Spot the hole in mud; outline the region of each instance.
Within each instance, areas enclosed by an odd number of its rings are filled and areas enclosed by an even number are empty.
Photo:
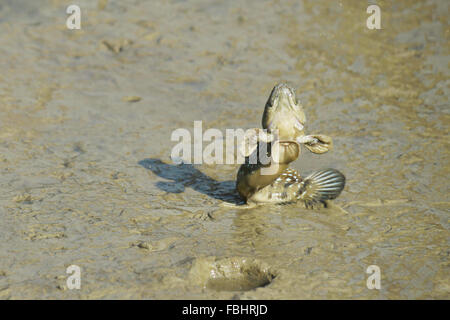
[[[258,261],[244,258],[229,258],[216,261],[210,258],[195,262],[191,272],[206,288],[218,291],[247,291],[267,286],[272,282],[276,275],[267,265]]]

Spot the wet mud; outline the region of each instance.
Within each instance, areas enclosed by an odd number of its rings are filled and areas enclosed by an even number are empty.
[[[82,30],[67,30],[66,0],[5,0],[0,3],[0,248],[0,299],[388,299],[449,298],[449,121],[449,48],[448,1],[376,1],[381,9],[381,30],[367,29],[367,1],[244,1],[139,1],[78,1],[82,14]],[[335,149],[321,156],[305,152],[291,165],[303,175],[328,166],[346,174],[347,182],[343,193],[327,208],[308,210],[298,204],[261,206],[248,210],[222,207],[223,202],[240,203],[234,186],[238,165],[175,165],[171,159],[171,133],[178,128],[193,130],[194,121],[203,120],[203,129],[259,128],[262,112],[272,86],[283,80],[293,85],[306,111],[306,131],[332,136]],[[81,269],[81,290],[68,289],[66,267],[77,264]],[[381,271],[381,290],[369,290],[366,285],[369,265],[378,265]]]

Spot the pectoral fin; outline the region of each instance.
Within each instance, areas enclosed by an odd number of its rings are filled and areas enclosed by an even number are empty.
[[[333,144],[332,142],[332,138],[328,136],[324,135],[310,135],[307,137],[311,137],[310,141],[304,143],[304,146],[313,153],[320,154],[324,153],[332,149]]]

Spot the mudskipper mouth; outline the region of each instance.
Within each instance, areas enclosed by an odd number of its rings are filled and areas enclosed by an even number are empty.
[[[292,93],[291,89],[290,89],[285,85],[282,86],[280,92],[281,90],[280,94],[286,96],[284,97],[288,97],[292,98]]]
[[[281,106],[287,107],[288,106],[296,105],[295,96],[293,89],[292,89],[287,85],[283,83],[281,83],[274,87],[274,88],[269,98],[273,107],[277,108]]]

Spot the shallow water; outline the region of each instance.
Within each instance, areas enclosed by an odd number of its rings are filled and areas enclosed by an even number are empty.
[[[346,299],[449,298],[449,137],[449,46],[448,1],[376,1],[381,8],[381,30],[366,29],[367,5],[364,1],[246,1],[244,6],[239,1],[77,1],[82,11],[82,30],[68,30],[65,25],[67,1],[43,1],[7,0],[0,3],[0,207],[0,299],[41,298],[123,298]],[[282,80],[294,85],[306,111],[308,133],[325,133],[334,139],[334,151],[318,156],[304,150],[293,166],[303,174],[328,166],[341,170],[347,177],[346,188],[330,209],[306,210],[299,205],[263,206],[248,211],[221,207],[219,203],[238,201],[233,182],[239,165],[174,165],[170,159],[172,131],[180,127],[192,130],[194,121],[203,120],[203,128],[259,128],[263,108],[272,87]],[[66,268],[74,264],[81,267],[81,290],[68,290]],[[381,267],[381,290],[369,290],[366,285],[368,265]]]

